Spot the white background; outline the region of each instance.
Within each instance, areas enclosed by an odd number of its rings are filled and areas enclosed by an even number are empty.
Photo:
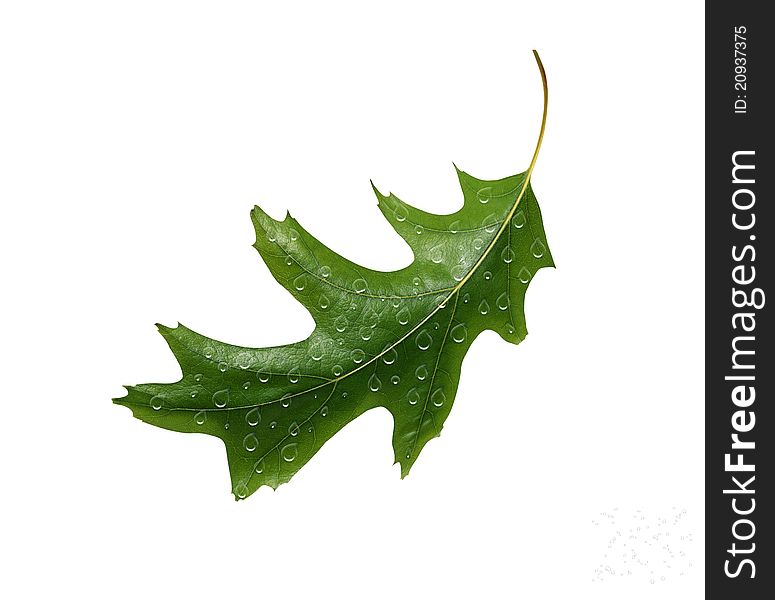
[[[508,3],[154,2],[3,2],[0,6],[0,240],[2,255],[2,429],[1,596],[12,598],[76,595],[81,598],[277,598],[701,598],[703,582],[703,5],[699,2],[653,2],[641,9],[622,2],[512,2]],[[530,336],[516,348],[490,332],[476,341],[465,361],[459,392],[442,437],[430,443],[406,480],[392,464],[391,421],[387,411],[371,411],[344,429],[288,484],[234,503],[222,442],[212,437],[178,434],[143,424],[109,399],[123,394],[122,384],[176,380],[180,371],[153,323],[182,324],[222,341],[255,346],[289,343],[309,335],[314,322],[271,277],[254,249],[249,210],[257,202],[277,218],[287,209],[326,244],[369,267],[390,270],[406,265],[411,253],[378,212],[369,181],[428,211],[451,212],[463,201],[451,162],[481,178],[500,178],[526,169],[540,122],[541,81],[529,50],[539,48],[549,76],[550,106],[546,138],[533,178],[557,268],[540,272],[529,289],[526,308]],[[661,515],[681,514],[683,566],[667,566],[656,544],[647,569],[609,553],[606,529],[628,528],[638,509],[660,524]]]

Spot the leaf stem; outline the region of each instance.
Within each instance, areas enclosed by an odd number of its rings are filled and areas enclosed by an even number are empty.
[[[529,181],[531,175],[539,153],[544,135],[547,117],[548,101],[548,87],[546,73],[538,52],[534,48],[533,53],[535,58],[541,75],[543,90],[543,107],[542,120],[539,135],[534,153],[528,170],[526,179]]]

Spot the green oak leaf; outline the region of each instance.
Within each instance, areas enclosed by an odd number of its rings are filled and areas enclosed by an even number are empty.
[[[553,266],[538,205],[529,181],[544,131],[546,112],[546,79],[536,53],[544,84],[545,104],[540,139],[528,171],[494,181],[480,180],[456,168],[464,199],[463,207],[453,214],[439,215],[425,212],[374,188],[382,214],[413,250],[414,262],[395,272],[372,271],[337,254],[311,235],[289,214],[279,222],[257,207],[250,212],[256,233],[255,246],[277,281],[308,309],[317,325],[308,339],[284,346],[264,348],[239,347],[210,339],[183,326],[159,328],[181,366],[183,376],[179,382],[127,386],[128,394],[113,401],[130,408],[137,419],[173,431],[205,433],[223,439],[226,448],[234,496],[242,500],[263,485],[274,487],[286,482],[340,429],[367,410],[383,406],[394,416],[393,448],[404,478],[429,440],[439,435],[457,392],[463,358],[474,339],[485,329],[495,330],[506,341],[517,344],[527,336],[523,304],[527,287],[539,268]]]

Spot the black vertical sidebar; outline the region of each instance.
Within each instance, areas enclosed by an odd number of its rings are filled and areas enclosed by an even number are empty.
[[[775,27],[767,15],[772,9],[766,2],[719,1],[706,3],[706,122],[705,173],[706,329],[705,413],[706,449],[706,598],[775,599],[775,537],[772,526],[775,509],[772,480],[775,476],[775,410],[775,367],[773,322],[775,251],[773,138],[772,113],[775,109],[773,49],[775,45]]]

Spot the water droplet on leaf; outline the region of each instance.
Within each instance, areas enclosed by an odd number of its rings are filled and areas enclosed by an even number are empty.
[[[486,232],[491,233],[495,232],[498,227],[499,223],[498,215],[492,213],[485,218],[482,223],[484,227]]]
[[[484,204],[488,203],[492,195],[492,188],[490,187],[480,188],[477,193],[477,197],[480,203]]]
[[[506,292],[504,292],[498,297],[497,301],[497,305],[500,310],[507,310],[510,304],[508,296]]]
[[[297,444],[295,443],[284,445],[281,451],[281,455],[284,461],[289,463],[294,461],[297,458],[298,454]]]
[[[440,407],[445,403],[446,397],[442,389],[438,388],[431,394],[431,401],[435,407]]]
[[[418,402],[420,398],[419,394],[416,388],[412,388],[407,394],[406,398],[407,398],[409,404],[412,405],[416,405]]]
[[[356,293],[364,293],[367,289],[367,284],[365,280],[360,278],[353,281],[353,288]]]
[[[338,332],[344,332],[347,328],[348,324],[348,320],[344,315],[340,315],[335,321],[335,327]]]
[[[243,442],[243,447],[249,452],[255,451],[258,446],[258,439],[254,433],[249,433],[244,437]]]
[[[390,365],[394,363],[397,358],[397,353],[395,349],[391,348],[384,353],[382,359],[386,365]]]
[[[466,266],[462,264],[457,264],[451,269],[451,273],[454,279],[459,282],[465,277],[466,271]]]
[[[417,347],[421,350],[427,350],[432,344],[433,340],[432,336],[424,330],[417,336],[416,341]]]
[[[213,404],[219,408],[223,408],[228,404],[230,395],[229,389],[224,389],[215,392],[212,397]]]
[[[310,356],[314,361],[318,361],[322,359],[324,352],[323,345],[318,339],[310,344]]]
[[[238,366],[242,369],[247,369],[251,366],[252,362],[252,355],[248,352],[240,352],[237,356],[236,361]]]
[[[242,499],[246,498],[249,492],[248,487],[243,483],[238,483],[234,490],[235,495],[239,498]]]
[[[246,421],[249,426],[254,427],[258,425],[261,421],[260,407],[255,407],[248,412],[245,417]]]
[[[452,328],[451,332],[451,336],[454,342],[458,343],[462,343],[466,338],[467,334],[467,330],[465,325],[461,323]]]

